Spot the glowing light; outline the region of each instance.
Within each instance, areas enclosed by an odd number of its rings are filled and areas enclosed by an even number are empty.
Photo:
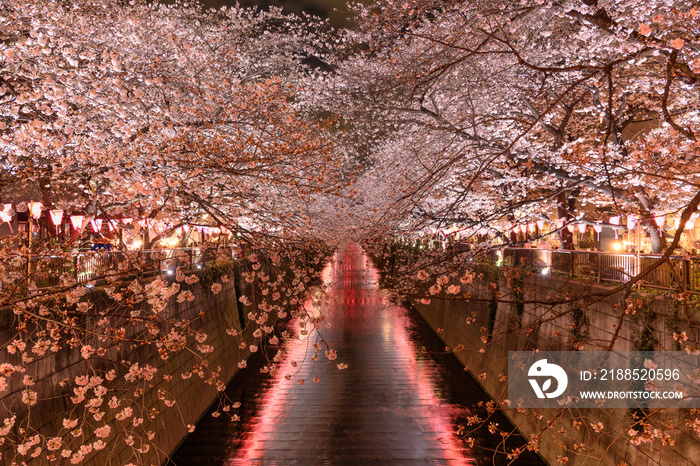
[[[101,231],[102,223],[103,222],[102,219],[94,219],[90,221],[90,222],[93,232],[98,233]]]
[[[623,244],[619,242],[614,242],[612,246],[615,251],[619,251],[623,249]]]
[[[656,224],[659,228],[659,236],[662,237],[663,235],[663,228],[666,221],[666,219],[665,215],[661,215],[663,216],[658,216],[654,218],[654,220]]]
[[[63,210],[57,210],[50,210],[49,212],[52,222],[55,226],[59,226],[61,224],[64,212]]]
[[[171,248],[177,246],[180,241],[180,239],[177,235],[161,239],[160,242],[163,246]]]
[[[31,216],[35,219],[40,219],[43,204],[40,202],[36,202],[32,201],[28,203],[29,210],[31,214]]]
[[[3,222],[0,222],[1,223],[6,223],[4,222],[10,223],[12,219],[12,216],[8,213],[4,211],[0,211],[0,220]]]
[[[79,232],[82,230],[84,217],[83,215],[72,215],[71,217],[70,215],[70,220],[73,227],[73,228]]]

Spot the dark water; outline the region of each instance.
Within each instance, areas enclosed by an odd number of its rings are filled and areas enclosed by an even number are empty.
[[[232,400],[241,402],[241,421],[232,423],[230,418],[206,416],[172,459],[178,466],[199,465],[422,465],[509,464],[504,454],[494,454],[494,450],[504,451],[500,435],[489,433],[485,426],[469,434],[475,440],[473,448],[455,433],[458,425],[466,425],[466,418],[475,414],[486,417],[486,412],[476,404],[489,399],[453,355],[440,353],[444,345],[415,311],[392,305],[377,287],[377,273],[357,246],[351,246],[324,271],[324,278],[330,285],[322,309],[332,327],[323,333],[338,352],[338,359],[332,363],[323,356],[315,364],[311,362],[315,338],[290,342],[279,372],[275,377],[258,373],[265,360],[262,354],[256,354],[228,387],[227,394]],[[514,464],[543,464],[535,454],[521,455]],[[497,413],[488,420],[504,428],[510,425],[503,415]],[[523,443],[523,439],[513,435],[507,442],[508,450]],[[335,368],[339,361],[350,366],[341,372]],[[306,361],[301,369],[292,367],[292,361]],[[312,381],[315,375],[322,376],[319,384]],[[288,373],[294,374],[290,381],[283,377]],[[297,383],[300,378],[306,379],[304,386]]]

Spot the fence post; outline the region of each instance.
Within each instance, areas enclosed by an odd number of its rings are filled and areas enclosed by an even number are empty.
[[[572,252],[574,251],[569,251],[570,263],[570,277],[572,277],[574,276],[575,266],[574,262],[575,260],[575,254]]]
[[[685,258],[683,258],[683,270],[684,274],[683,285],[683,291],[688,291],[686,290],[691,289],[691,273],[690,260]]]
[[[597,260],[597,282],[599,285],[601,281],[602,269],[601,260],[602,260],[601,256],[603,256],[600,254],[596,254]]]

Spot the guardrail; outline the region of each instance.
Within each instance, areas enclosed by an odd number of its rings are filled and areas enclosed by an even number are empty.
[[[83,283],[99,279],[109,273],[132,274],[143,276],[172,275],[179,266],[185,270],[194,270],[203,268],[206,264],[223,259],[235,259],[237,249],[231,246],[223,248],[174,248],[158,250],[120,251],[93,251],[67,252],[61,255],[33,256],[19,255],[2,258],[3,273],[0,277],[0,290],[12,287],[16,288],[29,286],[42,289],[60,285],[67,280]]]
[[[506,265],[518,265],[527,267],[532,271],[544,274],[554,273],[576,277],[592,278],[598,282],[607,282],[624,283],[646,269],[662,256],[658,254],[646,254],[616,253],[591,251],[553,250],[526,248],[505,248],[493,252],[492,261],[501,261]],[[685,291],[700,292],[700,257],[690,257],[673,256],[643,278],[643,286],[665,289],[677,289]]]

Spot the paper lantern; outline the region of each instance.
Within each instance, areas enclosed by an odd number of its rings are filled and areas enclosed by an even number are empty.
[[[528,224],[528,230],[532,233],[534,233],[536,228],[535,229],[536,225],[535,223],[532,223]]]
[[[637,224],[638,218],[634,215],[628,215],[627,218],[627,228],[630,229],[634,229]]]
[[[544,220],[538,220],[536,223],[539,230],[542,230],[544,227]]]
[[[557,229],[561,229],[564,225],[565,223],[565,219],[563,218],[559,218],[555,220],[555,224],[557,228]]]
[[[665,224],[666,219],[665,215],[661,215],[663,216],[658,216],[654,218],[655,223],[659,228],[659,236],[662,237],[663,235],[663,228]]]
[[[59,209],[54,209],[56,210],[50,210],[49,213],[53,224],[58,227],[62,222],[64,211]]]
[[[614,216],[616,217],[611,217],[609,221],[612,224],[616,225],[620,225],[620,221],[621,217],[619,216]]]
[[[517,235],[520,231],[520,230],[519,226],[516,226],[512,228],[512,232]]]
[[[593,228],[597,235],[598,240],[600,240],[600,234],[602,231],[603,227],[600,225],[593,225]]]
[[[569,232],[573,233],[575,229],[575,226],[572,224],[568,224],[570,225],[566,225],[568,226],[566,227]]]
[[[121,221],[126,225],[133,223],[133,218],[122,218]]]
[[[577,225],[578,227],[578,229],[581,234],[585,233],[587,226],[587,225],[582,223]]]
[[[40,219],[43,204],[40,202],[36,202],[32,201],[28,203],[29,211],[31,215],[34,219]]]
[[[99,233],[101,230],[103,220],[101,219],[92,219],[94,220],[90,220],[90,222],[92,229],[94,233]]]
[[[111,220],[111,219],[107,221],[108,230],[111,232],[115,231],[117,229],[117,225],[115,220]]]
[[[526,234],[528,229],[528,226],[526,224],[522,224],[521,226],[520,224],[520,231],[524,234]]]
[[[4,222],[10,223],[12,219],[12,215],[5,211],[0,211],[0,223],[6,223]]]
[[[79,232],[82,230],[84,217],[83,215],[72,215],[71,217],[70,215],[70,220],[73,227],[73,228]]]

